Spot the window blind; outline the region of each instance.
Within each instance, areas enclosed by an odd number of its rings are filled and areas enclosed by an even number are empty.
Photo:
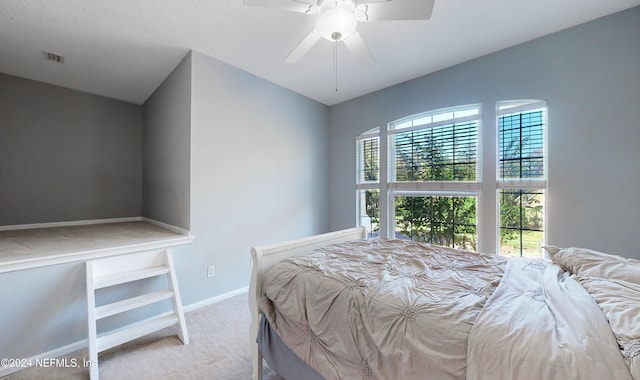
[[[544,169],[544,110],[538,109],[499,116],[499,174],[501,179],[541,179],[545,176]]]
[[[391,182],[416,181],[477,181],[477,156],[478,134],[480,115],[478,108],[464,108],[456,111],[441,112],[433,115],[418,115],[412,120],[404,120],[392,126],[390,133],[389,170]]]
[[[358,156],[358,183],[379,182],[379,137],[371,137],[367,138],[359,139],[357,144]]]

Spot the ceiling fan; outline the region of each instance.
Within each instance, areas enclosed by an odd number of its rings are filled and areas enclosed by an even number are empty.
[[[315,17],[315,27],[293,50],[284,60],[287,64],[296,62],[303,56],[322,38],[336,43],[342,41],[360,64],[366,67],[374,64],[376,60],[357,30],[359,22],[390,20],[426,20],[430,18],[435,0],[242,0],[245,5],[257,6],[307,14]]]

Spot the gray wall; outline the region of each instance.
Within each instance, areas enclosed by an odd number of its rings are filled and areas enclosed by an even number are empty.
[[[143,107],[131,106],[136,110],[138,183],[144,178],[144,216],[192,230],[196,236],[194,244],[176,248],[173,253],[184,305],[194,304],[248,286],[250,270],[249,252],[252,245],[263,244],[325,232],[328,228],[327,186],[328,112],[327,107],[221,62],[195,52],[185,58],[146,102]],[[84,266],[81,262],[22,271],[3,273],[0,277],[0,297],[3,301],[0,325],[11,327],[0,330],[0,357],[26,358],[66,347],[79,348],[76,344],[87,337]],[[169,308],[166,302],[109,322],[109,329]],[[52,97],[62,90],[70,99],[66,113],[73,113],[75,104],[86,106],[85,94],[53,87]],[[100,294],[98,303],[123,297],[130,287],[124,285]],[[134,286],[151,289],[162,286],[161,281],[149,280]],[[141,216],[142,190],[138,185],[137,206],[131,216]],[[216,265],[216,276],[212,279],[206,278],[206,266]],[[45,214],[34,215],[28,222],[50,221]],[[61,121],[44,119],[35,120],[53,128]],[[34,107],[36,114],[49,110],[45,101]],[[140,139],[142,107],[144,112],[144,142]],[[65,180],[66,168],[51,168],[58,174]],[[87,139],[82,135],[75,140],[75,145],[85,145]],[[99,115],[111,110],[95,106],[94,114]],[[74,161],[86,160],[80,152],[75,151]],[[1,107],[10,107],[13,103],[3,97]],[[42,160],[42,152],[34,151],[35,159]],[[144,146],[144,174],[140,171]],[[22,170],[36,170],[23,163]],[[112,146],[117,154],[123,148]],[[32,134],[47,134],[36,129]],[[61,220],[57,214],[52,214],[55,221]]]
[[[249,247],[355,225],[355,135],[406,115],[447,106],[479,102],[483,104],[483,150],[495,150],[494,105],[500,99],[543,98],[549,100],[549,239],[552,244],[585,246],[639,258],[633,233],[640,228],[640,150],[636,149],[640,138],[640,47],[640,7],[626,11],[329,108],[197,52],[182,62],[144,106],[146,180],[150,186],[170,186],[165,199],[177,202],[163,209],[158,202],[145,203],[145,211],[165,222],[188,226],[196,236],[194,244],[173,250],[184,304],[193,304],[249,285]],[[131,209],[113,216],[114,200],[109,197],[97,206],[102,212],[68,216],[74,219],[140,215],[142,206],[142,107],[0,75],[0,110],[3,117],[0,140],[1,191],[24,175],[38,184],[38,177],[48,175],[32,162],[58,161],[54,154],[67,154],[44,145],[45,139],[72,138],[76,152],[61,168],[51,167],[60,186],[69,190],[73,175],[65,165],[83,170],[82,161],[104,179],[136,188],[130,196],[138,199]],[[0,275],[0,326],[0,357],[27,358],[86,338],[86,306],[83,264],[68,264]],[[55,208],[62,194],[22,218],[15,215],[0,225],[65,220],[67,215]],[[495,182],[487,179],[483,184],[484,223],[493,223]],[[58,134],[39,128],[31,131],[32,123],[57,128],[59,124],[83,126],[91,133],[74,130]],[[31,132],[19,133],[3,118],[21,108],[22,127]],[[101,166],[128,155],[129,139],[137,140],[133,163]],[[81,183],[78,198],[101,199],[103,190],[88,194],[93,182]],[[186,95],[191,97],[188,165],[186,157]],[[167,173],[155,167],[155,159],[163,160],[162,151],[173,156]],[[484,229],[485,251],[495,248],[493,236]],[[190,197],[187,211],[183,210],[186,172]],[[206,265],[216,265],[216,277],[206,279]],[[1,198],[0,217],[9,211],[10,203]],[[483,162],[483,169],[495,178],[493,163]],[[65,110],[51,124],[52,107]],[[132,166],[136,168],[135,182],[124,175]],[[120,130],[120,124],[131,125],[136,132]],[[34,102],[24,94],[30,91],[39,94]],[[28,148],[36,140],[41,149]],[[12,190],[11,199],[23,199]],[[93,132],[94,123],[103,127]],[[104,154],[107,145],[114,149]]]
[[[194,244],[176,248],[174,255],[183,302],[187,306],[247,286],[250,272],[249,247],[328,231],[327,187],[328,113],[327,107],[211,58],[195,52],[186,57],[167,78],[142,107],[136,107],[139,134],[143,124],[140,118],[144,108],[144,142],[138,137],[136,151],[140,166],[144,146],[144,175],[138,167],[138,183],[144,178],[144,216],[192,230],[196,236]],[[87,333],[86,320],[85,272],[82,262],[0,274],[1,325],[11,327],[0,330],[0,357],[28,358],[67,346],[76,349]],[[161,281],[148,280],[134,285],[123,285],[100,294],[98,303],[121,298],[131,287],[155,289],[163,285]],[[169,305],[165,302],[110,321],[107,330],[167,309]],[[216,276],[212,279],[206,278],[206,266],[216,265]],[[53,87],[54,92],[64,90],[71,98],[85,95]],[[138,204],[132,216],[140,216],[142,202],[138,194]],[[76,145],[86,144],[85,138],[77,138]],[[75,161],[81,161],[85,158],[76,151]],[[71,100],[67,112],[75,111]],[[12,104],[3,98],[3,107]],[[107,112],[96,106],[96,113]],[[43,222],[35,217],[28,222]],[[86,105],[80,98],[77,104]]]
[[[0,74],[0,225],[7,225],[142,216],[142,145],[143,111],[141,106],[11,76]],[[0,325],[5,327],[0,330],[0,357],[26,358],[84,340],[87,336],[87,314],[84,263],[72,263],[0,274]],[[98,304],[121,294],[128,288],[124,285],[98,295]],[[169,307],[165,302],[126,316],[139,320],[152,310],[159,311]],[[156,281],[146,281],[135,286],[154,290],[162,284]],[[126,322],[122,317],[108,322],[110,327],[117,327]]]
[[[331,107],[330,112],[330,229],[339,229],[355,225],[355,136],[378,125],[384,132],[387,123],[401,117],[443,107],[474,103],[483,104],[482,149],[486,154],[481,168],[485,174],[480,202],[483,217],[481,221],[481,250],[492,253],[496,250],[495,211],[495,162],[489,159],[495,151],[495,105],[497,101],[515,99],[547,99],[549,112],[548,145],[548,243],[563,246],[583,246],[640,259],[635,231],[640,230],[640,123],[640,6],[600,19],[407,82]]]
[[[191,231],[195,236],[194,244],[173,250],[184,303],[189,304],[248,286],[250,270],[250,247],[327,231],[328,225],[327,189],[328,111],[325,106],[238,69],[197,52],[192,52],[191,87]],[[211,279],[206,277],[207,265],[215,265],[216,275]]]
[[[7,225],[141,216],[142,178],[142,108],[136,105],[7,75],[0,73],[0,225]]]
[[[144,113],[143,174],[143,216],[189,230],[190,224],[190,153],[191,87],[191,55],[189,53],[146,101],[143,106]]]

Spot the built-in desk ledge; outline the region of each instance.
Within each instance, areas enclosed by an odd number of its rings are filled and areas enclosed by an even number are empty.
[[[194,238],[188,231],[146,218],[127,218],[37,224],[8,226],[0,226],[0,273],[92,259],[190,244]]]

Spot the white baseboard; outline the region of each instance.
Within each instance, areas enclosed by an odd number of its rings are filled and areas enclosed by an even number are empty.
[[[183,235],[190,235],[190,231],[179,227],[162,222],[152,219],[145,217],[141,217],[141,220],[147,223],[152,224],[170,231]]]
[[[105,219],[83,220],[56,222],[39,223],[12,225],[0,226],[0,231],[6,231],[30,229],[59,227],[76,226],[99,224],[120,223],[142,221],[143,217],[136,217],[115,218]]]
[[[42,228],[65,227],[101,224],[135,222],[143,221],[182,235],[187,235],[191,234],[188,230],[149,218],[140,216],[134,217],[113,218],[105,219],[79,220],[56,222],[35,223],[27,224],[10,225],[0,226],[0,231],[5,231],[20,230]]]
[[[245,287],[233,291],[216,296],[205,300],[201,301],[185,306],[183,306],[183,311],[188,312],[193,311],[213,304],[235,296],[243,293],[247,293],[249,288]]]
[[[88,340],[85,339],[80,341],[72,343],[68,345],[54,349],[44,353],[33,356],[30,358],[22,358],[27,363],[37,363],[37,360],[58,358],[79,350],[88,348]],[[248,292],[248,287],[245,287],[226,293],[201,301],[182,307],[185,313],[191,312],[227,299],[243,293]],[[25,367],[0,367],[0,378],[25,369]]]

